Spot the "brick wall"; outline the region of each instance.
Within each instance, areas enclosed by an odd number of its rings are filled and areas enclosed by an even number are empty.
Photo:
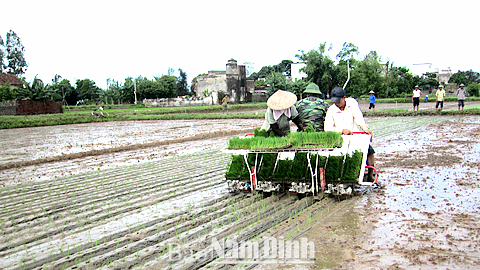
[[[63,113],[62,107],[60,101],[44,100],[17,100],[18,103],[16,113],[18,115],[25,115],[44,114]]]

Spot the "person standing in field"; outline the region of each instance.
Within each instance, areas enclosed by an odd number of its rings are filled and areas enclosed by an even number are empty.
[[[298,116],[302,123],[304,128],[310,126],[317,132],[324,132],[324,124],[326,112],[328,105],[324,100],[320,98],[321,92],[318,86],[314,83],[310,83],[303,92],[307,97],[297,102],[296,108],[298,112]]]
[[[425,102],[428,102],[428,95],[425,95]]]
[[[439,89],[436,92],[436,104],[435,111],[439,110],[438,109],[439,104],[441,107],[440,111],[444,110],[443,109],[443,105],[446,93],[445,92],[442,85],[439,85]]]
[[[420,86],[416,85],[412,95],[413,109],[414,113],[415,111],[415,106],[416,108],[417,113],[419,109],[419,101],[422,95],[422,93],[419,89],[419,87]]]
[[[229,95],[227,93],[222,100],[222,108],[225,113],[225,111],[228,112],[228,104],[230,101]]]
[[[458,89],[457,89],[456,93],[458,100],[458,109],[459,111],[461,106],[462,110],[461,108],[462,112],[464,108],[464,103],[466,98],[464,97],[466,97],[465,93],[464,84],[460,84],[460,88]]]
[[[375,112],[376,96],[375,98],[374,91],[370,91],[369,94],[370,105],[369,106],[369,112],[372,108],[374,113]]]

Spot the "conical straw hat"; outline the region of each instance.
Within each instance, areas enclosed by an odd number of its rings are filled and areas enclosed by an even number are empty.
[[[297,100],[297,96],[294,94],[290,92],[281,90],[276,91],[272,96],[271,95],[267,101],[267,106],[273,110],[283,110],[289,108],[294,105]]]

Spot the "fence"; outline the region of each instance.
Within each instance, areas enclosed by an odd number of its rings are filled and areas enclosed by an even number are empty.
[[[0,104],[0,116],[9,115],[16,115],[17,101],[18,100],[15,100],[11,101],[1,101]]]

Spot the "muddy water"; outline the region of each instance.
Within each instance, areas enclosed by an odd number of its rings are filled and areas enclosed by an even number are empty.
[[[478,269],[480,262],[480,240],[479,227],[476,221],[480,218],[479,151],[480,117],[459,117],[450,119],[444,119],[439,123],[388,137],[377,146],[377,166],[380,170],[380,180],[383,187],[365,197],[357,206],[358,214],[362,217],[360,229],[367,233],[357,244],[356,256],[353,260],[347,261],[347,268],[355,269],[369,267],[411,269],[446,269]]]

